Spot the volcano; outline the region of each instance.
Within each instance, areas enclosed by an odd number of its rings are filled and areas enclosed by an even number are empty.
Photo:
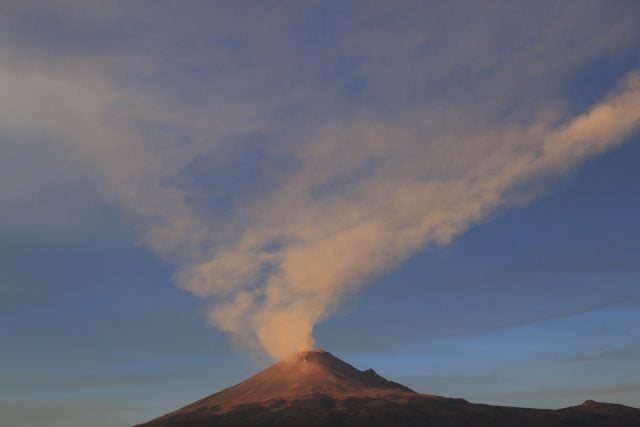
[[[242,382],[139,426],[152,427],[181,427],[244,426],[248,427],[329,426],[358,427],[370,426],[489,427],[525,426],[534,427],[574,426],[595,427],[623,427],[640,426],[640,409],[620,405],[588,401],[578,406],[557,410],[504,407],[470,403],[463,399],[418,393],[405,386],[386,379],[371,369],[361,371],[324,350],[312,350],[299,353],[264,370]]]

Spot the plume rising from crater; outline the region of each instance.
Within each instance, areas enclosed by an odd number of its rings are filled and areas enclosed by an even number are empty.
[[[445,244],[504,206],[528,202],[541,191],[539,178],[555,178],[576,168],[586,158],[618,146],[636,131],[640,117],[640,76],[634,71],[593,100],[590,107],[577,107],[556,93],[584,63],[636,42],[635,23],[614,34],[577,21],[548,23],[554,32],[528,40],[503,41],[519,54],[503,62],[487,41],[487,51],[442,40],[443,58],[423,58],[423,46],[439,40],[420,22],[379,35],[377,26],[360,26],[338,46],[327,46],[327,58],[362,58],[356,74],[369,84],[376,103],[357,105],[341,80],[333,80],[324,60],[282,51],[283,61],[263,61],[262,54],[290,39],[287,30],[272,22],[264,34],[262,18],[246,19],[248,64],[238,57],[211,78],[199,80],[195,88],[186,79],[170,90],[131,83],[132,73],[141,81],[163,68],[163,57],[144,51],[110,58],[109,52],[75,56],[68,62],[25,58],[21,49],[0,49],[1,129],[58,165],[62,172],[89,182],[106,198],[130,214],[149,248],[175,265],[178,285],[211,301],[210,323],[233,336],[236,340],[279,359],[314,347],[313,328],[336,309],[345,295],[352,294],[426,246]],[[268,88],[289,87],[293,63],[305,68],[308,79],[295,90],[270,92]],[[492,25],[476,34],[487,40],[501,39]],[[177,71],[190,73],[199,67],[187,60]],[[413,93],[437,87],[418,100]],[[552,20],[575,14],[557,13],[547,18]],[[219,40],[236,40],[222,30]],[[254,57],[261,58],[259,74],[255,70]],[[468,82],[455,80],[458,75],[468,75]],[[454,40],[477,40],[472,34]],[[485,22],[503,22],[499,15]]]
[[[556,123],[535,123],[523,128],[495,129],[475,129],[467,134],[449,130],[431,138],[427,129],[439,126],[429,112],[418,112],[409,117],[416,127],[408,129],[392,121],[363,119],[315,130],[311,143],[296,154],[301,167],[272,193],[249,204],[243,211],[244,222],[236,235],[218,249],[212,258],[184,269],[178,277],[181,286],[199,295],[215,295],[227,301],[216,304],[210,315],[211,322],[221,329],[263,348],[277,360],[313,346],[312,328],[335,309],[344,295],[354,293],[372,277],[389,270],[426,245],[446,243],[502,206],[529,201],[535,193],[524,190],[540,176],[556,176],[572,169],[587,157],[617,146],[637,127],[640,117],[640,76],[632,73],[617,90],[582,114]]]

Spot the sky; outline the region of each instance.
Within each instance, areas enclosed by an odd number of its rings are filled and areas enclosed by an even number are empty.
[[[634,1],[541,2],[225,1],[6,1],[0,5],[0,392],[0,423],[15,426],[120,426],[145,421],[235,383],[295,351],[320,346],[361,369],[371,368],[418,391],[501,405],[560,408],[592,399],[640,406],[640,294],[640,56],[640,4]]]

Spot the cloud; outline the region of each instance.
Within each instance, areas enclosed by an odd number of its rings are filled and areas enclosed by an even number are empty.
[[[345,16],[358,15],[354,25],[340,13],[326,13],[324,22],[315,22],[319,5],[295,8],[289,13],[254,14],[232,5],[221,7],[212,25],[204,19],[184,28],[173,15],[197,16],[193,9],[160,10],[155,21],[118,18],[121,10],[100,21],[103,48],[69,48],[69,41],[31,33],[65,54],[62,62],[28,46],[20,29],[12,30],[12,44],[0,50],[0,91],[0,127],[13,143],[28,144],[35,157],[50,150],[59,154],[54,161],[61,170],[86,180],[104,196],[137,219],[145,241],[155,252],[177,264],[176,283],[197,295],[214,299],[210,319],[215,325],[278,358],[313,345],[313,326],[336,310],[343,296],[355,293],[373,277],[391,269],[428,244],[445,244],[502,207],[531,200],[540,178],[558,177],[578,166],[584,159],[615,147],[633,135],[640,119],[640,77],[632,71],[609,93],[592,95],[591,105],[574,105],[555,92],[594,58],[634,52],[635,31],[629,13],[594,7],[574,15],[562,6],[557,15],[534,7],[532,21],[510,38],[500,41],[513,24],[500,18],[504,10],[498,5],[483,10],[488,19],[472,19],[478,11],[472,7],[389,11],[382,3],[363,13],[346,6]],[[138,28],[129,44],[117,38],[124,21]],[[451,13],[451,29],[440,28],[439,18]],[[630,31],[608,32],[600,29],[613,23]]]
[[[630,346],[623,348],[597,349],[588,352],[576,353],[559,356],[563,361],[576,363],[589,362],[599,362],[601,361],[609,363],[611,362],[622,363],[630,361],[636,361],[640,355],[640,346]]]

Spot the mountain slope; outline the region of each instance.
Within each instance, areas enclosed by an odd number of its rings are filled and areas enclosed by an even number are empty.
[[[428,426],[432,427],[519,426],[546,426],[625,427],[640,426],[640,410],[624,406],[588,401],[581,405],[556,411],[550,410],[504,407],[469,403],[462,399],[455,399],[417,393],[405,386],[385,379],[371,370],[361,371],[322,350],[301,352],[291,359],[280,362],[242,382],[142,425],[146,427],[176,427],[245,426],[250,427],[301,426],[309,427],[332,426],[354,427],[365,426]]]

